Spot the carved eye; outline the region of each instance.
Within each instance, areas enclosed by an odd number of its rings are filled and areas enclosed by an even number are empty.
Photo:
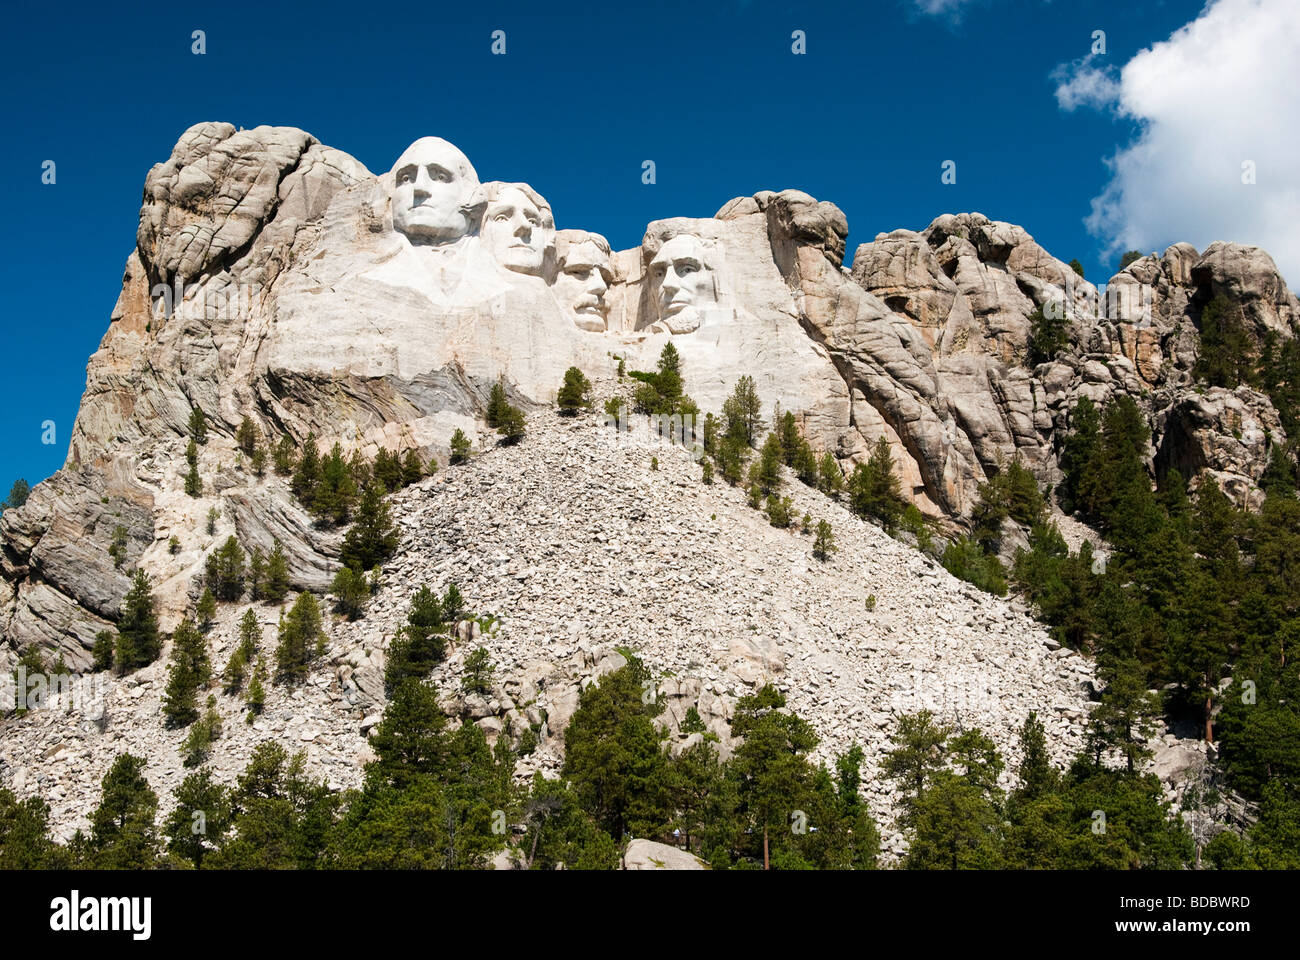
[[[567,272],[576,279],[583,281],[589,279],[591,272],[591,268],[574,268],[567,271]]]
[[[430,178],[439,182],[450,182],[452,178],[450,172],[444,169],[437,167],[429,167]]]
[[[690,263],[683,263],[675,266],[676,272],[680,275],[688,275],[698,271],[697,265]]]

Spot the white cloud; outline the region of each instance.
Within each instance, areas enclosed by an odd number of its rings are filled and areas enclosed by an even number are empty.
[[[1293,0],[1211,0],[1198,18],[1127,62],[1117,81],[1089,59],[1063,69],[1056,94],[1062,108],[1111,105],[1119,115],[1136,120],[1141,128],[1136,140],[1107,160],[1112,179],[1094,201],[1086,225],[1111,254],[1125,249],[1158,250],[1183,239],[1202,249],[1216,239],[1261,246],[1272,255],[1292,288],[1300,285],[1300,4]],[[1254,164],[1256,183],[1243,184],[1243,164]]]
[[[1060,108],[1066,111],[1073,111],[1081,106],[1103,108],[1115,102],[1120,95],[1120,84],[1117,78],[1118,70],[1112,65],[1098,65],[1092,54],[1070,64],[1058,67],[1051,76],[1058,81],[1056,96]]]
[[[927,15],[935,16],[952,15],[954,19],[958,19],[965,8],[979,0],[912,0],[919,11]]]

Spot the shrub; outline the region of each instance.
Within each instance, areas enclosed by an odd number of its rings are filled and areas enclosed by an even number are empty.
[[[792,500],[788,497],[783,498],[771,493],[767,498],[766,511],[770,525],[782,529],[788,528],[791,523],[791,512]]]
[[[578,367],[569,367],[564,376],[564,382],[557,394],[557,402],[561,415],[573,416],[581,409],[589,408],[592,404],[589,395],[592,386],[589,381]]]
[[[831,524],[825,519],[818,521],[816,528],[816,536],[813,549],[814,557],[825,562],[830,553],[838,550],[834,540]]]
[[[454,465],[466,463],[470,456],[471,443],[463,431],[458,427],[453,434],[450,441],[450,453],[449,462]]]
[[[508,445],[516,443],[525,436],[525,416],[519,408],[507,403],[499,413],[497,421],[497,429],[503,438],[502,442]]]
[[[976,586],[981,589],[999,596],[1006,596],[1007,586],[1004,569],[996,556],[984,552],[974,540],[961,536],[946,548],[941,559],[942,565],[955,576]]]
[[[350,567],[345,566],[337,572],[333,580],[331,590],[336,600],[336,610],[344,615],[350,620],[357,620],[362,614],[364,605],[369,596],[369,586],[364,575]]]

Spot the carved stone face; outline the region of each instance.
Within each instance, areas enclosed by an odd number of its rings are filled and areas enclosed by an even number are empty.
[[[480,236],[498,263],[507,269],[527,275],[541,276],[547,247],[554,241],[554,228],[546,209],[518,187],[508,186],[500,190],[495,199],[488,201],[483,213]]]
[[[675,333],[692,331],[700,325],[700,310],[717,303],[717,288],[713,269],[707,264],[705,244],[698,238],[685,233],[666,241],[650,264],[650,278],[657,287],[660,319]]]
[[[597,234],[579,234],[560,246],[560,263],[554,286],[556,296],[560,303],[574,315],[575,323],[582,329],[602,331],[606,329],[606,321],[609,307],[604,298],[612,278],[609,248]]]
[[[411,144],[393,167],[394,186],[392,209],[394,228],[416,243],[439,244],[454,241],[469,232],[470,222],[465,207],[472,193],[479,185],[477,174],[462,152],[447,141],[434,137],[425,137]]]

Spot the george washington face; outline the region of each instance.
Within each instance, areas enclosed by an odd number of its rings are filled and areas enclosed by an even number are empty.
[[[394,228],[416,243],[439,244],[453,241],[465,235],[470,229],[469,217],[464,209],[472,193],[479,185],[477,175],[464,154],[452,144],[437,137],[425,137],[412,144],[401,156],[393,168],[394,186],[392,208]]]

